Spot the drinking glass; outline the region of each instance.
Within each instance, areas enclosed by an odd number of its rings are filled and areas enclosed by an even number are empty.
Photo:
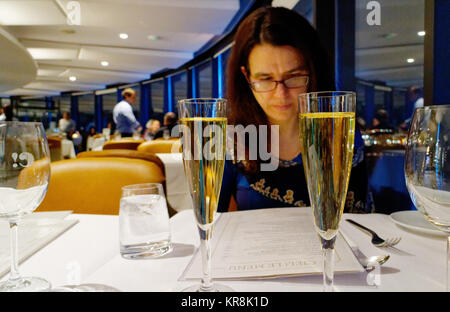
[[[119,229],[120,251],[123,258],[130,259],[142,259],[159,257],[172,251],[171,235],[168,209],[162,184],[158,183],[145,183],[141,184],[129,185],[122,187],[122,196],[120,201],[119,224]]]
[[[18,265],[18,226],[22,216],[33,212],[39,205],[45,196],[50,176],[50,157],[48,144],[44,129],[41,123],[33,122],[13,122],[0,122],[0,218],[5,219],[9,222],[10,233],[11,269],[8,281],[0,283],[0,291],[46,291],[50,289],[50,283],[42,278],[32,277],[20,277]]]
[[[407,188],[413,202],[419,211],[423,214],[425,218],[440,230],[447,234],[447,266],[446,289],[450,292],[450,174],[450,105],[442,105],[438,106],[428,106],[416,109],[413,118],[409,132],[407,141],[405,159],[405,175]]]
[[[211,278],[211,251],[210,240],[212,236],[212,228],[216,213],[222,181],[225,161],[226,139],[226,127],[227,123],[226,112],[227,101],[223,99],[185,99],[178,102],[182,135],[182,151],[185,174],[188,181],[201,243],[200,246],[202,258],[203,274],[201,285],[195,285],[184,290],[189,291],[209,292],[218,291],[233,291],[229,287],[218,284],[213,284]]]
[[[303,162],[313,214],[315,228],[320,238],[323,254],[323,279],[324,291],[333,291],[334,265],[334,247],[345,202],[352,162],[354,139],[356,96],[354,92],[325,91],[299,94],[299,123]]]

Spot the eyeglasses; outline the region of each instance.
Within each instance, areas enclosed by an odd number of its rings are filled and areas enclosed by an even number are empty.
[[[279,83],[283,84],[286,88],[290,89],[303,87],[308,85],[309,80],[309,76],[296,76],[283,80],[276,81],[274,80],[263,80],[259,81],[251,82],[250,83],[251,88],[256,92],[267,92],[272,91],[276,89]]]

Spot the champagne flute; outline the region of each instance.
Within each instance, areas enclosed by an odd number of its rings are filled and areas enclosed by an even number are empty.
[[[409,132],[407,141],[405,159],[405,172],[406,184],[411,198],[416,207],[425,216],[423,217],[447,235],[447,266],[446,289],[450,292],[450,178],[450,105],[441,105],[439,106],[428,106],[416,109],[413,118]]]
[[[33,122],[0,122],[0,218],[8,220],[10,228],[11,254],[11,269],[8,281],[0,283],[0,291],[49,291],[50,283],[42,278],[32,277],[21,277],[18,268],[18,225],[22,216],[30,213],[37,208],[45,196],[50,176],[50,153],[44,129],[41,123]]]
[[[182,140],[184,168],[186,177],[189,182],[190,191],[201,242],[200,248],[202,257],[203,277],[200,285],[195,285],[184,290],[185,291],[212,292],[217,291],[233,291],[228,286],[212,283],[211,270],[211,250],[210,241],[217,208],[222,181],[225,161],[226,139],[226,127],[227,123],[226,112],[226,99],[207,99],[197,98],[195,99],[185,99],[178,102],[180,117],[181,130],[183,134]]]
[[[319,235],[323,253],[323,279],[324,291],[333,291],[334,265],[334,246],[345,202],[352,162],[354,139],[356,96],[354,92],[327,91],[299,94],[299,119],[300,137],[302,149],[302,156],[313,213],[315,228]]]

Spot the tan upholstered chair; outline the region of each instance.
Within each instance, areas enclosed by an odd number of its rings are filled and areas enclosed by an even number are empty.
[[[53,137],[47,137],[48,144],[50,152],[50,155],[51,161],[57,161],[63,159],[62,150],[62,140],[61,138]]]
[[[148,153],[131,150],[123,149],[109,149],[111,150],[95,151],[88,151],[77,154],[77,158],[96,157],[118,157],[129,158],[140,159],[149,161],[153,162],[159,166],[164,171],[164,165],[162,161],[156,155]]]
[[[137,140],[130,138],[123,138],[125,139],[107,141],[103,146],[103,150],[112,149],[122,149],[137,150],[137,147],[142,143],[146,141],[144,140]]]
[[[137,151],[142,152],[155,154],[156,153],[170,153],[174,152],[179,153],[182,151],[181,148],[181,143],[180,139],[172,139],[168,140],[157,140],[147,141],[143,143],[138,146]]]
[[[143,183],[165,183],[164,172],[158,164],[152,161],[134,158],[116,157],[84,157],[80,158],[59,161],[51,163],[51,175],[50,182],[47,193],[43,201],[36,211],[72,210],[76,213],[99,214],[106,214],[117,215],[119,212],[121,192],[121,187],[127,185]]]

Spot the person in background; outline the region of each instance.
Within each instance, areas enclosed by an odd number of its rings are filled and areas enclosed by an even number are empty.
[[[0,107],[0,121],[5,121],[6,119],[6,114],[4,112],[4,108],[2,107]]]
[[[3,111],[6,117],[5,121],[12,121],[13,119],[13,109],[11,104],[7,104],[3,106]]]
[[[155,119],[151,119],[147,122],[146,127],[146,129],[143,136],[145,140],[153,140],[157,131],[161,128],[159,120]]]
[[[163,121],[163,127],[160,128],[156,133],[153,139],[157,139],[162,137],[169,138],[167,137],[172,137],[172,130],[177,124],[178,118],[177,120],[177,115],[173,112],[169,112],[165,114]]]
[[[62,117],[59,121],[58,123],[58,127],[61,132],[61,133],[65,133],[69,139],[70,139],[76,129],[76,125],[74,121],[70,118],[70,113],[68,112],[64,112]]]
[[[229,125],[241,125],[245,128],[250,125],[279,125],[279,153],[275,160],[279,163],[275,171],[261,171],[260,166],[264,159],[249,159],[249,140],[245,140],[246,156],[244,160],[237,159],[237,139],[231,156],[233,160],[226,159],[218,208],[218,212],[280,207],[302,207],[311,205],[301,156],[301,143],[299,137],[298,104],[298,94],[307,92],[335,90],[329,55],[322,45],[317,32],[306,19],[294,11],[279,7],[263,7],[254,11],[241,22],[235,36],[235,40],[227,65],[227,109]],[[352,169],[345,207],[346,212],[361,213],[366,212],[367,182],[364,162],[363,141],[360,135],[355,137],[355,148]]]
[[[408,100],[412,103],[414,103],[413,110],[413,111],[410,117],[403,121],[403,123],[399,126],[403,130],[408,130],[410,126],[415,109],[424,106],[424,100],[423,98],[421,89],[417,86],[412,86],[408,89],[407,94]]]
[[[136,93],[132,88],[127,88],[122,91],[123,100],[116,104],[113,110],[113,118],[116,128],[122,137],[132,137],[134,132],[142,130],[142,127],[138,121],[137,121],[133,112],[132,106],[136,101]]]

